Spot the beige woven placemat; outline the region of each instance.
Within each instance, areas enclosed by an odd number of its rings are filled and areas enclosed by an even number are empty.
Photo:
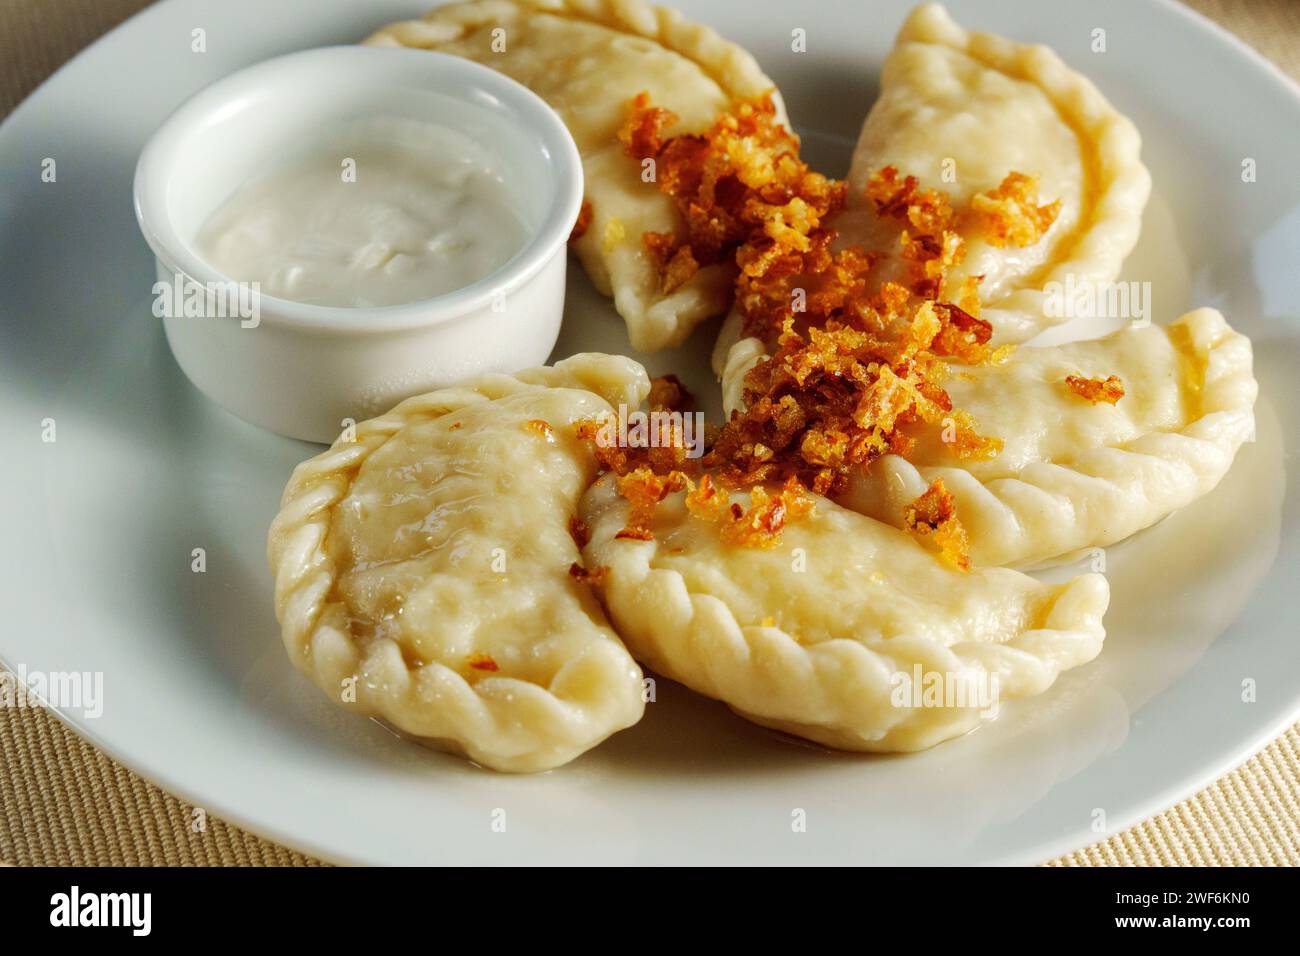
[[[317,865],[317,861],[209,818],[197,829],[189,807],[117,764],[43,712],[28,708],[0,709],[0,861],[23,865],[249,865]],[[1054,865],[1193,865],[1300,864],[1300,727],[1299,723],[1249,761],[1192,798],[1142,824],[1109,839],[1050,862]],[[5,115],[52,71],[99,35],[146,4],[148,0],[0,0],[0,115]],[[1187,0],[1191,4],[1238,34],[1300,80],[1300,4],[1289,0]]]

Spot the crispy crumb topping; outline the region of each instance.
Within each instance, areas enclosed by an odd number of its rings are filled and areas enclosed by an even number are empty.
[[[864,190],[877,215],[901,223],[896,258],[903,268],[888,281],[873,277],[874,267],[892,251],[834,246],[839,234],[825,223],[844,206],[848,184],[814,173],[799,157],[799,139],[778,122],[770,97],[741,101],[702,135],[665,135],[678,118],[642,93],[633,100],[619,135],[627,154],[652,171],[657,188],[673,199],[683,225],[680,234],[654,233],[641,237],[666,294],[682,286],[704,265],[735,264],[735,301],[747,334],[761,338],[770,350],[747,374],[743,383],[744,407],[711,436],[705,457],[689,461],[680,447],[596,448],[601,466],[619,475],[619,491],[631,504],[628,526],[619,535],[648,541],[655,507],[669,492],[685,490],[691,515],[719,523],[725,541],[747,547],[773,546],[786,523],[812,511],[810,492],[833,496],[842,492],[853,475],[884,454],[909,455],[923,429],[936,429],[958,459],[990,458],[1001,452],[1002,440],[980,434],[972,416],[954,406],[943,384],[950,362],[978,365],[1003,361],[1011,349],[991,347],[992,326],[980,318],[979,277],[955,277],[952,270],[964,260],[967,237],[981,235],[995,245],[1029,245],[1041,239],[1059,214],[1060,202],[1038,205],[1036,179],[1011,171],[999,186],[973,198],[966,208],[954,208],[948,196],[887,165],[871,177]],[[954,512],[930,522],[936,507],[956,508],[940,484],[932,499],[917,499],[911,528],[938,541],[945,558],[966,567],[966,536]],[[681,408],[671,384],[655,382],[651,407]],[[750,488],[751,507],[730,504],[729,491]],[[583,422],[578,433],[591,439],[595,426]]]
[[[1111,375],[1106,378],[1090,378],[1074,375],[1068,375],[1064,381],[1072,392],[1095,405],[1103,402],[1112,405],[1116,404],[1124,395],[1125,391],[1121,381],[1117,376]]]
[[[796,521],[812,513],[816,504],[805,488],[797,479],[791,478],[778,490],[770,493],[763,485],[755,485],[750,489],[751,505],[747,510],[734,503],[724,512],[720,512],[721,534],[722,540],[730,544],[751,548],[772,548],[779,542],[782,530],[789,521]]]
[[[549,442],[554,441],[554,437],[553,430],[549,423],[540,419],[526,421],[525,425],[526,429]]]
[[[904,522],[907,529],[920,538],[930,537],[938,547],[941,557],[950,564],[963,571],[969,570],[969,541],[967,533],[957,516],[956,504],[951,494],[947,491],[942,478],[937,478],[926,491],[904,509]]]
[[[658,474],[648,465],[638,465],[628,472],[618,474],[617,485],[620,495],[628,501],[630,506],[627,525],[615,537],[637,540],[653,540],[652,524],[657,504],[670,494],[688,488],[689,478],[680,470],[672,470],[664,474]]]
[[[652,380],[650,391],[646,400],[647,405],[653,410],[688,411],[694,407],[694,397],[675,374],[669,374]]]
[[[828,215],[842,207],[846,186],[811,170],[798,158],[799,140],[776,120],[776,111],[770,97],[739,101],[732,112],[722,114],[705,134],[665,137],[665,131],[679,119],[671,111],[653,106],[644,91],[632,101],[626,121],[619,134],[628,155],[645,165],[649,160],[658,189],[673,199],[683,222],[682,235],[648,232],[642,241],[660,273],[662,290],[668,293],[690,279],[700,267],[722,263],[746,266],[736,255],[746,245],[755,256],[758,245],[798,244]]]
[[[618,491],[631,505],[627,526],[616,534],[616,539],[653,540],[651,525],[657,505],[670,493],[686,490],[685,503],[688,511],[693,517],[718,525],[722,541],[736,546],[754,548],[770,548],[776,545],[786,524],[812,513],[815,503],[801,483],[792,478],[773,492],[760,485],[750,487],[750,507],[731,501],[729,493],[704,472],[697,481],[680,471],[660,476],[644,465],[618,478]]]
[[[1048,231],[1060,212],[1060,199],[1045,205],[1037,205],[1037,178],[1012,171],[996,189],[973,196],[971,207],[991,244],[1002,247],[1033,245]]]

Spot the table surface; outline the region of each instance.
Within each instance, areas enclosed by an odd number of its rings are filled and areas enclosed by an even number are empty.
[[[0,861],[21,865],[320,865],[318,861],[210,818],[197,823],[192,808],[114,762],[44,711],[28,708],[0,708]],[[1054,865],[1300,865],[1300,727],[1298,723],[1252,758],[1193,797],[1140,825],[1050,862]],[[151,0],[0,0],[0,116],[6,115],[57,68],[107,30],[147,5]],[[1292,0],[1185,0],[1244,40],[1300,81],[1300,4]]]

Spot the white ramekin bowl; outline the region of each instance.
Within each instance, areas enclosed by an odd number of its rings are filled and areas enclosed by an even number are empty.
[[[402,398],[488,371],[511,371],[545,362],[558,336],[564,298],[567,239],[580,209],[583,187],[580,156],[562,120],[539,98],[515,81],[471,61],[430,52],[347,46],[316,49],[272,59],[222,79],[184,103],[151,138],[138,161],[134,185],[136,218],[157,260],[158,282],[177,288],[218,287],[231,283],[197,253],[193,240],[208,217],[237,188],[275,163],[278,154],[299,149],[328,124],[382,115],[436,122],[459,130],[495,152],[531,233],[522,250],[495,273],[447,295],[403,305],[362,309],[316,306],[260,294],[258,316],[188,317],[159,305],[163,286],[154,286],[169,344],[182,370],[204,394],[241,418],[290,437],[330,443],[352,422],[381,413]]]

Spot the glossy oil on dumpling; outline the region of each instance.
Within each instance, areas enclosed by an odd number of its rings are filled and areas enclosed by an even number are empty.
[[[1060,201],[1058,216],[1044,237],[1029,247],[998,247],[979,235],[966,236],[966,260],[952,271],[952,277],[983,276],[979,293],[996,342],[1019,342],[1064,319],[1045,308],[1044,288],[1071,277],[1078,286],[1113,281],[1137,240],[1151,179],[1140,159],[1140,136],[1131,122],[1116,111],[1095,86],[1045,46],[1019,44],[998,36],[965,31],[937,4],[925,4],[909,15],[882,70],[882,92],[863,126],[849,173],[851,207],[837,224],[848,239],[885,252],[896,248],[899,223],[881,220],[863,208],[862,193],[870,176],[888,164],[949,195],[955,206],[966,206],[975,195],[993,189],[1012,171],[1037,178],[1040,202]]]
[[[839,748],[872,751],[914,751],[972,730],[1003,701],[1043,693],[1061,672],[1093,659],[1101,651],[1109,592],[1104,577],[1090,573],[1063,585],[1048,585],[1009,569],[957,572],[901,531],[818,498],[814,513],[788,524],[773,549],[747,548],[723,543],[716,525],[689,515],[680,492],[665,499],[657,508],[650,541],[616,537],[629,518],[629,506],[606,476],[583,497],[580,514],[592,531],[584,555],[589,569],[602,568],[598,586],[613,622],[635,656],[647,666],[728,705],[753,721]],[[937,676],[955,690],[939,707],[904,691],[908,679],[918,688]]]
[[[366,422],[293,472],[269,536],[268,553],[276,584],[276,608],[288,654],[332,699],[355,712],[382,717],[398,728],[495,769],[527,772],[557,767],[638,720],[643,712],[642,676],[586,586],[569,572],[581,556],[570,528],[579,499],[598,469],[589,444],[575,435],[575,423],[612,414],[611,404],[639,405],[650,387],[644,369],[627,359],[589,354],[513,376],[497,375],[409,399],[386,415]]]
[[[614,300],[635,349],[650,351],[679,345],[699,322],[727,310],[736,270],[728,265],[705,266],[680,287],[664,294],[659,275],[642,242],[645,232],[680,233],[683,224],[672,200],[641,178],[641,166],[626,154],[618,136],[632,99],[645,90],[654,105],[672,110],[680,119],[668,134],[703,132],[738,100],[772,93],[781,120],[785,114],[775,87],[747,52],[675,11],[649,6],[638,0],[476,0],[434,8],[423,20],[394,23],[375,34],[367,43],[431,49],[469,58],[501,71],[534,91],[557,111],[573,135],[582,157],[592,221],[573,247],[595,285]]]
[[[970,535],[970,557],[978,565],[1035,565],[1082,549],[1107,546],[1139,531],[1212,490],[1225,475],[1241,445],[1253,437],[1256,392],[1250,340],[1232,330],[1217,311],[1200,308],[1166,327],[1129,328],[1102,339],[1058,346],[1020,348],[1003,364],[967,368],[956,366],[945,384],[955,406],[974,415],[981,433],[1002,439],[1002,452],[984,461],[959,460],[932,427],[925,430],[907,460],[890,454],[872,463],[867,474],[855,476],[842,503],[867,515],[901,526],[904,507],[940,477],[957,503],[957,514]],[[1066,386],[1067,375],[1102,380],[1112,375],[1118,376],[1126,394],[1114,404],[1088,402]]]

